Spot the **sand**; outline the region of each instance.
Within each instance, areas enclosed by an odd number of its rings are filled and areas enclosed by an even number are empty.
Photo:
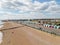
[[[60,45],[60,36],[51,35],[51,34],[38,30],[30,27],[25,26],[21,24],[19,24],[12,22],[7,22],[3,25],[5,26],[0,29],[1,31],[2,30],[3,33],[3,41],[0,45]],[[16,28],[11,28],[13,27],[18,27]],[[5,29],[6,30],[3,30],[1,29]]]

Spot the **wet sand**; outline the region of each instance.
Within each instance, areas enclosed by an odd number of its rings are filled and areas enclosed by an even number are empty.
[[[11,22],[6,22],[4,25],[4,27],[0,29],[1,31],[2,30],[3,33],[3,41],[0,45],[60,45],[60,36],[51,35],[51,34],[38,30],[30,27],[24,26],[24,25]],[[6,30],[3,30],[1,29],[5,29]],[[19,28],[14,28],[17,27]]]

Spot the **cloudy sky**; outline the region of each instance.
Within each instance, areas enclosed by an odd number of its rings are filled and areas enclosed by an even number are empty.
[[[0,19],[31,19],[29,18],[34,19],[35,17],[35,19],[48,18],[60,18],[60,0],[0,0]]]

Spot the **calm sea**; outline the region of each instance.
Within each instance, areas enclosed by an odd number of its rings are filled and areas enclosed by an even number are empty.
[[[2,28],[4,23],[5,22],[0,21],[0,28]]]
[[[3,39],[3,33],[4,32],[0,31],[0,45],[2,43]],[[2,28],[4,23],[5,22],[0,21],[0,28]]]

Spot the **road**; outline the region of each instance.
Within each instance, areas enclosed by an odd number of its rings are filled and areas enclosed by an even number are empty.
[[[6,22],[4,25],[4,27],[0,29],[1,31],[2,30],[3,33],[3,41],[0,45],[60,45],[60,36],[51,35],[51,34],[38,30],[30,27],[24,26],[24,25],[11,22]],[[14,28],[14,27],[18,27],[19,28]],[[5,29],[6,30],[3,30],[1,29]],[[13,28],[12,29],[12,27],[13,27]]]

